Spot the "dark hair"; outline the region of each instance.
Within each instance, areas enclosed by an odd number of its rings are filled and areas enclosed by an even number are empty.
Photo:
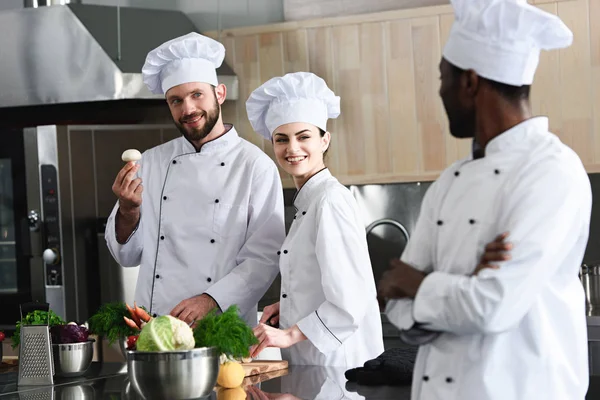
[[[326,133],[327,132],[322,129],[317,127],[317,128],[319,132],[321,137],[324,137]],[[326,154],[327,155],[329,148],[328,146],[328,149],[323,152],[323,157],[325,158]]]
[[[506,84],[491,80],[486,78],[480,77],[481,79],[485,81],[498,93],[507,100],[511,101],[528,100],[530,93],[530,85],[515,86]],[[457,78],[466,71],[450,63],[453,73],[454,77]]]

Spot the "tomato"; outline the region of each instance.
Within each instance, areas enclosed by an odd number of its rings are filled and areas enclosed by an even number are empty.
[[[138,335],[132,335],[127,337],[127,349],[134,349],[138,338]]]
[[[2,333],[0,330],[0,342],[1,342],[5,339],[5,335],[3,331]]]

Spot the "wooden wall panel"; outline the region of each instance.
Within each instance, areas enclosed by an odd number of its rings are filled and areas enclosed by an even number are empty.
[[[446,166],[470,154],[471,140],[456,140],[448,133],[447,118],[438,94],[439,86],[438,64],[454,19],[451,6],[437,6],[380,13],[243,28],[208,34],[218,36],[227,48],[227,62],[232,65],[240,81],[240,100],[224,106],[224,115],[236,124],[241,135],[258,145],[272,156],[271,145],[252,132],[245,111],[245,101],[250,92],[270,77],[296,71],[309,71],[321,76],[342,100],[342,113],[338,119],[329,121],[328,128],[332,134],[332,142],[326,163],[344,184],[379,183],[435,179]],[[590,172],[600,172],[600,23],[600,0],[529,0],[544,10],[558,15],[573,30],[575,37],[573,47],[558,51],[542,52],[531,98],[534,113],[550,116],[550,129],[577,152]],[[291,186],[291,180],[282,173],[285,187]]]
[[[342,26],[332,27],[333,54],[334,72],[334,83],[332,87],[335,93],[341,97],[341,114],[338,118],[334,140],[338,145],[332,147],[338,155],[338,161],[337,170],[332,171],[338,174],[347,175],[365,175],[366,165],[364,150],[365,134],[361,131],[362,123],[361,87],[360,82],[361,73],[360,66],[360,46],[359,29],[357,25]]]
[[[257,88],[261,83],[260,76],[258,54],[258,35],[249,35],[236,38],[235,43],[235,63],[233,67],[237,75],[244,78],[239,79],[239,90],[238,111],[238,119],[236,122],[237,129],[246,139],[263,149],[264,140],[260,136],[253,132],[252,128],[248,120],[245,106],[245,102],[253,90]],[[268,60],[263,60],[263,62],[268,62]]]
[[[532,110],[535,115],[540,115],[553,116],[550,119],[550,130],[564,140],[565,138],[562,132],[562,102],[561,89],[557,82],[560,82],[561,77],[560,64],[560,51],[545,51],[540,54],[540,63],[535,78],[535,84],[532,88],[531,95]],[[545,11],[554,14],[558,12],[556,3],[544,5],[539,7]]]
[[[388,88],[387,88],[390,117],[389,122],[389,128],[392,163],[391,173],[396,174],[414,174],[421,170],[419,149],[421,148],[420,136],[417,131],[415,93],[414,67],[411,23],[408,19],[385,23],[387,30],[387,50],[386,59]]]
[[[441,56],[439,40],[439,18],[435,17],[416,19],[412,21],[413,52],[415,81],[415,98],[417,114],[417,122],[418,132],[421,137],[421,144],[422,166],[424,172],[441,171],[446,165],[445,142],[445,135],[443,129],[443,125],[441,105],[438,94],[439,74],[438,64]]]
[[[360,79],[356,86],[360,88],[361,121],[363,125],[360,127],[361,135],[364,139],[363,156],[366,161],[366,175],[370,176],[388,173],[391,169],[391,164],[389,124],[389,103],[387,97],[387,81],[385,59],[385,26],[380,23],[368,23],[360,25]],[[373,157],[376,153],[377,157]]]
[[[577,40],[568,48],[560,50],[560,93],[562,101],[562,128],[561,135],[566,141],[579,155],[585,164],[593,163],[594,140],[592,133],[592,118],[590,52],[590,43],[588,18],[581,18],[588,15],[588,1],[573,1],[558,3],[558,15],[571,29]]]
[[[283,32],[283,47],[284,69],[284,73],[303,71],[309,71],[308,33],[306,29],[299,29],[295,31]]]

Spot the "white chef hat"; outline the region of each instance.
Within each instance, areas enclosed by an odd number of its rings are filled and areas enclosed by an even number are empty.
[[[335,95],[333,91],[328,88],[326,82],[315,74],[306,72],[296,72],[273,78],[264,83],[251,94],[246,102],[246,107],[249,120],[254,130],[270,141],[273,131],[278,127],[287,123],[302,122],[311,124],[327,132],[326,123],[329,118],[336,118],[340,113],[340,97]]]
[[[556,16],[526,3],[526,0],[451,0],[454,8],[455,20],[443,52],[444,59],[462,69],[473,69],[478,75],[491,80],[515,86],[531,85],[539,62],[540,49],[547,50],[568,47],[572,43],[573,35],[567,26]]]
[[[153,94],[165,94],[170,88],[184,83],[195,82],[205,82],[214,86],[218,85],[216,69],[220,67],[224,59],[225,49],[221,43],[208,37],[193,32],[164,43],[148,53],[145,63],[142,69],[143,80]]]

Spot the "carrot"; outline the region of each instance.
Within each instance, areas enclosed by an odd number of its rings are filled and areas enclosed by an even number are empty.
[[[126,303],[125,304],[126,306],[128,311],[130,314],[132,319],[138,327],[139,327],[141,323],[140,319],[134,309],[131,307]]]
[[[126,324],[131,328],[139,330],[139,326],[132,320],[124,316],[125,317],[123,317]]]
[[[151,316],[144,310],[136,305],[135,301],[134,304],[135,311],[137,314],[137,315],[142,321],[147,322],[151,319]]]

